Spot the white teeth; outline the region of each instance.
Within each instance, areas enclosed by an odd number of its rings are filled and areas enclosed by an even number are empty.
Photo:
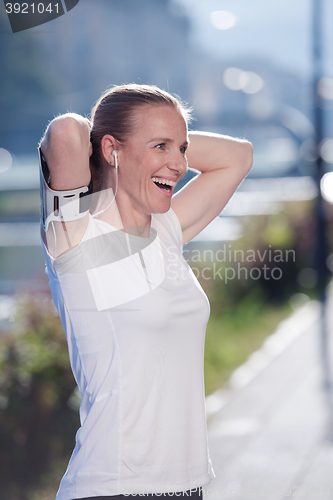
[[[161,184],[165,184],[173,187],[176,186],[177,183],[173,181],[171,181],[164,179],[156,177],[153,177],[152,180]]]

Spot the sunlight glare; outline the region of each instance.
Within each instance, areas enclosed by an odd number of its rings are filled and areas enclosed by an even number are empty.
[[[328,203],[333,204],[333,172],[329,172],[331,173],[326,173],[321,180],[320,185],[321,190],[323,198],[328,202]]]
[[[210,13],[210,20],[213,27],[219,30],[227,30],[233,27],[237,21],[237,17],[233,14],[231,12],[222,10],[217,10],[219,11],[214,11]]]

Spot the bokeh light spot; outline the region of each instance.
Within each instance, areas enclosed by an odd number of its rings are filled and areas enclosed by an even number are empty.
[[[230,67],[224,71],[223,77],[223,81],[226,87],[230,89],[231,90],[239,90],[241,89],[244,82],[241,78],[243,72],[240,68]]]
[[[331,273],[333,273],[333,253],[331,254],[330,254],[326,261],[326,264]]]
[[[295,310],[300,307],[306,303],[310,300],[309,296],[303,293],[296,293],[292,295],[289,300],[289,304],[292,309]]]
[[[0,173],[2,173],[6,171],[11,167],[13,160],[11,155],[6,149],[0,148]]]
[[[317,283],[318,278],[317,273],[313,268],[303,268],[299,273],[297,279],[298,283],[303,287],[309,289],[311,289],[315,287]]]
[[[233,67],[232,67],[225,70],[223,76],[223,81],[226,87],[230,89],[235,91],[240,90],[248,94],[254,94],[258,92],[263,88],[264,84],[264,80],[260,76],[253,72],[246,71]]]
[[[321,190],[323,198],[328,202],[332,204],[333,204],[333,172],[332,172],[325,174],[321,180],[320,185]]]
[[[321,155],[325,162],[326,161],[328,163],[333,163],[333,139],[326,139],[322,144],[320,150]]]
[[[243,92],[247,93],[248,94],[254,94],[260,91],[264,86],[264,81],[260,76],[253,72],[244,72],[246,77],[247,77],[247,80],[245,84],[242,88]]]
[[[213,27],[219,30],[227,30],[233,27],[237,21],[237,17],[233,14],[231,12],[222,10],[217,10],[219,11],[214,11],[210,13],[210,20]]]
[[[333,78],[326,77],[322,77],[318,83],[318,93],[323,99],[332,100],[333,100]]]

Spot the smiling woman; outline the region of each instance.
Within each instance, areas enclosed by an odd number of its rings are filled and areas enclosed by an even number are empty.
[[[41,158],[44,174],[42,207],[46,199],[55,203],[56,213],[50,214],[50,222],[41,233],[50,287],[67,337],[71,366],[82,397],[80,412],[81,425],[76,437],[76,445],[57,495],[57,500],[110,498],[143,494],[157,499],[161,494],[202,498],[202,487],[215,477],[208,451],[203,373],[203,360],[205,333],[210,311],[209,301],[182,254],[183,244],[193,238],[218,215],[252,165],[252,145],[246,141],[220,135],[187,131],[189,112],[176,98],[156,87],[140,85],[125,85],[107,90],[93,109],[91,121],[72,113],[52,120],[41,143]],[[62,203],[76,189],[87,185],[93,180],[90,210],[75,213]],[[189,168],[200,173],[174,196],[173,189]]]
[[[168,189],[162,188],[163,183],[171,181],[174,185],[185,175],[187,168],[186,151],[188,143],[186,122],[180,110],[170,105],[144,105],[132,111],[132,121],[131,134],[124,142],[109,134],[103,136],[101,143],[101,148],[104,159],[112,158],[112,152],[116,149],[119,165],[119,182],[117,196],[117,203],[124,226],[134,226],[141,227],[150,226],[151,213],[165,213],[170,207],[170,200],[173,190],[172,186]],[[110,185],[115,185],[115,170],[108,168]],[[105,173],[102,178],[107,179]],[[154,182],[153,178],[159,180]]]

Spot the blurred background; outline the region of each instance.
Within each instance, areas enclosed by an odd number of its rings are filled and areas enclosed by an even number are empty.
[[[70,370],[63,331],[52,306],[39,239],[39,177],[37,147],[47,125],[55,116],[70,111],[88,116],[94,103],[105,89],[113,84],[134,83],[154,84],[179,96],[194,108],[191,129],[211,131],[250,140],[254,148],[254,166],[224,210],[202,233],[184,247],[184,254],[211,301],[211,317],[207,332],[205,360],[206,396],[212,396],[227,383],[231,374],[249,358],[285,318],[314,302],[320,290],[320,258],[325,268],[324,285],[333,269],[333,38],[333,1],[323,0],[319,32],[313,32],[313,3],[309,0],[185,0],[81,0],[75,8],[61,17],[41,26],[13,34],[2,2],[0,6],[0,416],[0,500],[48,500],[54,497],[74,444],[75,433],[79,425],[78,408],[80,402]],[[323,255],[318,247],[318,220],[323,221],[326,248]],[[320,69],[316,68],[313,51],[319,36],[322,48]],[[212,397],[207,399],[208,415],[215,414],[222,404]],[[322,196],[321,213],[318,217],[318,195]],[[194,174],[189,172],[182,182],[186,183]],[[327,352],[327,334],[321,349]]]

